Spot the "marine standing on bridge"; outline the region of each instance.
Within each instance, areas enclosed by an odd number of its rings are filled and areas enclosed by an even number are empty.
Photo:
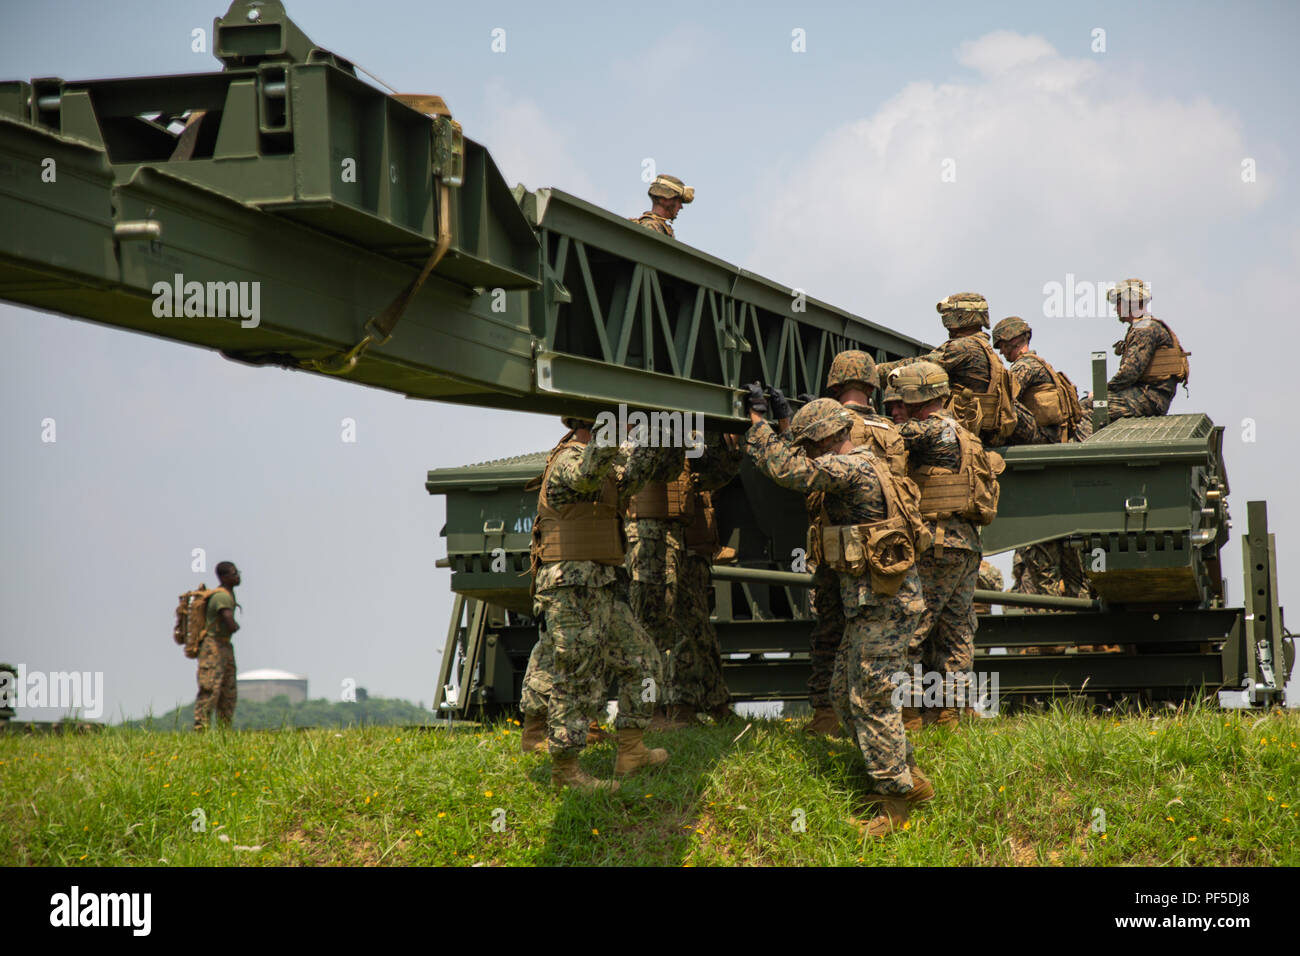
[[[996,513],[998,488],[995,476],[1003,468],[1000,456],[985,452],[978,440],[943,409],[950,392],[947,373],[935,364],[923,361],[896,368],[889,376],[889,385],[899,391],[910,420],[899,429],[909,452],[909,473],[921,492],[920,509],[933,540],[933,548],[918,549],[917,564],[925,597],[925,609],[909,647],[910,664],[921,664],[923,671],[942,674],[946,706],[938,709],[905,708],[904,716],[908,729],[918,728],[924,720],[956,727],[960,707],[971,704],[970,674],[973,663],[974,632],[977,625],[973,602],[982,555],[979,524],[989,524]]]
[[[645,227],[670,237],[675,237],[671,223],[680,212],[682,205],[692,203],[695,193],[693,187],[688,187],[678,178],[667,175],[658,175],[648,188],[648,194],[652,201],[652,210],[643,213],[639,218],[631,220]]]
[[[880,838],[907,820],[913,804],[933,798],[934,788],[911,760],[895,693],[894,675],[906,671],[908,641],[923,614],[924,602],[914,556],[929,547],[928,532],[917,510],[917,489],[905,478],[897,479],[866,445],[853,446],[851,435],[857,417],[832,399],[817,399],[803,406],[791,421],[790,442],[778,436],[762,417],[767,408],[761,389],[752,385],[747,400],[752,424],[745,447],[758,469],[779,485],[805,494],[820,493],[823,497],[818,533],[825,562],[836,571],[846,626],[843,644],[835,663],[831,695],[836,714],[851,732],[863,755],[872,786],[867,798],[880,804],[880,812],[865,825],[868,834]]]
[[[566,416],[564,423],[570,430],[548,457],[538,494],[538,512],[533,529],[534,615],[544,616],[551,671],[547,715],[553,784],[585,790],[618,790],[618,783],[589,777],[578,767],[578,758],[587,741],[590,722],[600,709],[610,680],[616,679],[619,687],[616,775],[623,775],[641,767],[665,762],[669,757],[663,749],[646,749],[641,738],[663,679],[659,652],[626,603],[625,545],[620,514],[620,504],[641,487],[659,462],[658,451],[644,434],[622,442],[592,440],[592,421]]]
[[[850,438],[854,447],[865,446],[898,477],[907,477],[907,450],[892,420],[876,415],[870,398],[880,383],[875,362],[867,352],[850,349],[836,354],[828,374],[826,388],[854,416]],[[809,702],[813,709],[813,717],[805,729],[810,734],[835,734],[841,726],[830,699],[830,685],[835,663],[845,631],[845,621],[837,574],[823,561],[813,539],[810,560],[816,565],[811,582],[814,620],[811,636],[810,659]],[[807,496],[810,525],[819,521],[823,497],[816,492]],[[780,405],[773,404],[778,417],[788,416],[788,404],[784,416]],[[781,394],[774,389],[774,400]]]
[[[1120,367],[1108,383],[1108,413],[1110,421],[1126,417],[1162,416],[1167,413],[1178,384],[1187,382],[1189,377],[1188,353],[1183,352],[1177,337],[1166,323],[1147,313],[1147,304],[1151,299],[1150,288],[1142,279],[1131,278],[1124,280],[1108,293],[1108,298],[1115,306],[1119,321],[1128,324],[1125,339],[1115,345],[1116,354],[1121,356]]]
[[[221,586],[207,598],[205,626],[198,650],[197,693],[194,709],[194,726],[196,731],[203,731],[209,728],[211,713],[215,709],[219,724],[228,727],[232,724],[237,702],[236,666],[232,642],[233,634],[241,628],[234,616],[234,609],[238,606],[233,589],[241,584],[240,574],[234,562],[222,561],[215,568]]]

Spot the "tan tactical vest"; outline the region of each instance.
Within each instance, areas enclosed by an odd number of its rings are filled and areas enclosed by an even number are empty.
[[[695,496],[689,471],[684,468],[678,477],[668,482],[650,482],[631,498],[626,505],[626,517],[631,519],[644,518],[681,520],[694,516]]]
[[[698,499],[695,503],[693,520],[685,526],[684,541],[686,550],[711,562],[720,550],[720,537],[710,492],[700,490],[697,494]]]
[[[1170,336],[1173,342],[1173,347],[1166,346],[1156,349],[1151,360],[1139,381],[1148,384],[1161,383],[1172,377],[1181,383],[1188,383],[1190,368],[1187,358],[1191,353],[1183,351],[1177,337],[1166,323],[1152,316],[1147,316],[1162,326]]]
[[[607,475],[601,487],[599,500],[566,504],[555,508],[546,499],[546,489],[553,466],[560,452],[569,447],[585,448],[585,444],[566,438],[551,452],[542,475],[538,498],[538,512],[534,522],[531,552],[534,565],[559,561],[582,560],[608,565],[624,564],[625,544],[622,521],[619,514],[617,482],[612,473]]]
[[[911,468],[911,476],[920,490],[919,510],[926,519],[937,520],[953,516],[964,517],[980,525],[988,525],[996,517],[1000,488],[996,476],[1004,470],[1004,460],[995,452],[985,450],[977,438],[950,419],[945,419],[957,427],[961,457],[960,470],[955,473],[943,466],[919,465]]]
[[[1061,430],[1060,441],[1066,441],[1069,433],[1082,418],[1084,413],[1073,385],[1068,378],[1034,353],[1049,374],[1051,382],[1035,386],[1019,393],[1018,399],[1034,416],[1036,424],[1040,426],[1067,426]]]
[[[876,457],[866,459],[877,475],[885,501],[885,518],[872,522],[854,525],[832,525],[824,506],[810,531],[810,551],[816,551],[825,565],[833,570],[859,576],[869,572],[874,593],[887,596],[896,593],[906,573],[915,564],[916,554],[931,547],[931,535],[921,518],[918,508],[919,494],[911,479],[895,477]],[[815,536],[817,540],[815,547],[811,540]]]

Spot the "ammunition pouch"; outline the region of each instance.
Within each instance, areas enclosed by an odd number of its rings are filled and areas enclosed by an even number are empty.
[[[1066,422],[1066,415],[1063,409],[1059,387],[1055,384],[1047,383],[1025,390],[1018,399],[1034,416],[1036,424],[1040,426],[1056,426]]]
[[[1156,350],[1148,366],[1138,381],[1148,384],[1162,383],[1172,377],[1180,382],[1186,382],[1189,376],[1189,365],[1186,353],[1177,347],[1163,347]]]
[[[908,522],[900,514],[880,521],[856,525],[822,526],[820,536],[821,550],[828,568],[857,576],[870,572],[873,593],[886,596],[896,593],[907,571],[914,565],[916,556]]]

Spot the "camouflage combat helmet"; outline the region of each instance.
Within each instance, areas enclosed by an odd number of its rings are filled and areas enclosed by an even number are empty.
[[[891,385],[887,385],[883,390],[882,403],[886,406],[893,402],[902,402],[902,397],[898,390]]]
[[[951,295],[937,303],[936,309],[940,313],[943,326],[948,329],[961,329],[973,326],[988,327],[989,321],[987,300],[981,294],[966,292]]]
[[[576,429],[584,428],[591,429],[594,425],[594,419],[573,415],[565,415],[561,417],[562,424],[567,428]]]
[[[1149,284],[1138,278],[1128,278],[1119,282],[1114,289],[1109,290],[1107,294],[1108,301],[1115,303],[1120,296],[1129,299],[1136,298],[1143,302],[1150,301],[1152,297]]]
[[[850,350],[839,352],[834,358],[827,378],[826,387],[833,394],[838,394],[839,389],[848,382],[859,382],[874,388],[879,386],[879,378],[874,361],[870,355],[864,351]]]
[[[896,390],[902,401],[908,404],[923,404],[934,399],[948,396],[950,392],[948,376],[945,370],[935,363],[923,361],[898,367],[889,373],[889,385]]]
[[[992,329],[992,342],[996,347],[1001,342],[1017,338],[1022,335],[1029,334],[1032,338],[1032,329],[1023,319],[1017,316],[1009,316],[998,322]]]
[[[820,441],[852,426],[854,419],[853,413],[833,399],[827,398],[818,398],[804,405],[794,416],[791,422],[791,435],[794,441],[799,443]]]
[[[658,175],[648,189],[648,196],[669,199],[680,198],[684,204],[690,204],[694,198],[694,188],[686,186],[680,179],[667,175]]]

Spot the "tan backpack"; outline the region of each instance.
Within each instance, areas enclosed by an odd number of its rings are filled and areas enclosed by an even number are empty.
[[[973,393],[980,405],[980,420],[978,429],[972,429],[977,435],[992,434],[995,444],[1005,444],[1014,432],[1017,422],[1017,417],[1014,406],[1016,395],[1015,381],[1010,375],[1009,371],[982,335],[975,337],[984,349],[988,358],[990,370],[989,389],[988,393]]]
[[[1170,336],[1173,345],[1156,349],[1148,366],[1138,381],[1149,384],[1161,383],[1170,377],[1185,385],[1189,380],[1190,366],[1187,358],[1191,353],[1183,350],[1177,337],[1166,323],[1152,316],[1148,317],[1160,324]]]
[[[1033,413],[1037,426],[1065,426],[1061,433],[1062,441],[1066,440],[1068,434],[1074,433],[1084,414],[1077,392],[1069,378],[1035,354],[1051,378],[1051,383],[1039,385],[1029,389],[1019,395],[1019,401]]]
[[[977,438],[958,425],[961,462],[960,470],[954,474],[950,469],[936,466],[917,466],[913,471],[913,479],[920,490],[919,510],[927,519],[938,520],[955,515],[966,518],[978,525],[988,525],[996,518],[1000,487],[997,477],[1005,468],[1005,461],[998,453],[985,450]]]
[[[206,631],[206,617],[208,598],[220,589],[207,589],[205,584],[201,584],[199,589],[185,592],[179,598],[173,635],[175,643],[183,646],[185,657],[192,659],[197,658],[201,641]]]

